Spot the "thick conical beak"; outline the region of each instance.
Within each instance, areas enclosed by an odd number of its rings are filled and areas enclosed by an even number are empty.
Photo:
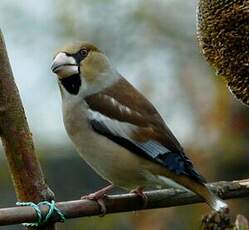
[[[79,69],[77,64],[74,58],[70,56],[68,56],[64,53],[60,52],[55,57],[52,63],[51,70],[58,75],[59,78],[61,79],[75,74],[79,74]]]

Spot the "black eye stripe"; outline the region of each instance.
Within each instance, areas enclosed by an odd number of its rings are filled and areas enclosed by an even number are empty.
[[[74,54],[67,54],[68,56],[72,56],[75,60],[78,65],[88,54],[87,50],[85,49],[84,48],[85,53],[82,52],[83,49],[78,52]]]
[[[78,65],[81,61],[82,59],[83,61],[84,57],[83,58],[79,52],[75,54],[70,55],[76,60],[76,61]]]

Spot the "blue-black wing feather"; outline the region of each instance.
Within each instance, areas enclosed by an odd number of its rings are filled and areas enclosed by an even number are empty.
[[[107,127],[105,123],[100,120],[90,119],[89,121],[92,127],[95,131],[101,135],[103,135],[109,139],[127,149],[132,152],[150,160],[152,160],[162,165],[171,171],[179,175],[186,175],[201,183],[206,183],[206,181],[193,167],[191,162],[183,152],[173,152],[169,150],[164,146],[154,140],[151,140],[147,142],[142,143],[140,142],[136,142],[128,138],[123,137],[115,134]]]

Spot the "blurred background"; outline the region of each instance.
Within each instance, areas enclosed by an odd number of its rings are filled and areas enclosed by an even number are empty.
[[[85,40],[93,42],[107,54],[120,73],[124,76],[152,101],[183,146],[197,168],[209,181],[242,179],[249,177],[249,109],[234,99],[221,80],[208,65],[200,54],[195,33],[196,0],[118,0],[72,0],[37,1],[25,0],[0,0],[0,26],[4,34],[7,47],[16,82],[20,92],[34,139],[36,149],[49,185],[56,194],[57,201],[77,199],[83,194],[92,192],[106,184],[80,158],[73,148],[64,130],[61,109],[61,100],[55,76],[49,71],[54,51],[70,41]],[[211,210],[204,204],[181,207],[110,215],[103,218],[95,217],[69,220],[64,224],[58,224],[58,229],[62,230],[66,229],[125,230],[199,229],[202,216]],[[16,200],[4,154],[1,149],[0,158],[0,208],[15,205]],[[242,214],[249,217],[249,199],[228,201],[233,214]],[[20,229],[20,226],[0,227],[7,230]]]

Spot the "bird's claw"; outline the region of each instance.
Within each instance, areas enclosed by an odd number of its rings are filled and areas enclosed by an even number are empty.
[[[104,217],[107,212],[107,209],[105,203],[104,198],[108,196],[104,195],[102,196],[104,197],[96,197],[96,193],[90,193],[92,194],[85,195],[81,197],[81,200],[90,200],[94,201],[99,205],[101,214],[100,213],[101,218],[103,215]]]
[[[148,203],[148,198],[144,193],[144,189],[141,187],[139,187],[135,189],[130,191],[130,193],[134,193],[141,198],[143,203],[142,208],[143,208],[147,207]]]
[[[87,200],[91,200],[96,201],[100,208],[100,212],[101,212],[100,216],[104,216],[107,212],[107,209],[105,204],[104,199],[105,198],[107,197],[106,193],[108,193],[113,187],[113,185],[111,184],[106,187],[95,192],[87,195],[82,196],[81,199],[84,200],[84,199]]]

